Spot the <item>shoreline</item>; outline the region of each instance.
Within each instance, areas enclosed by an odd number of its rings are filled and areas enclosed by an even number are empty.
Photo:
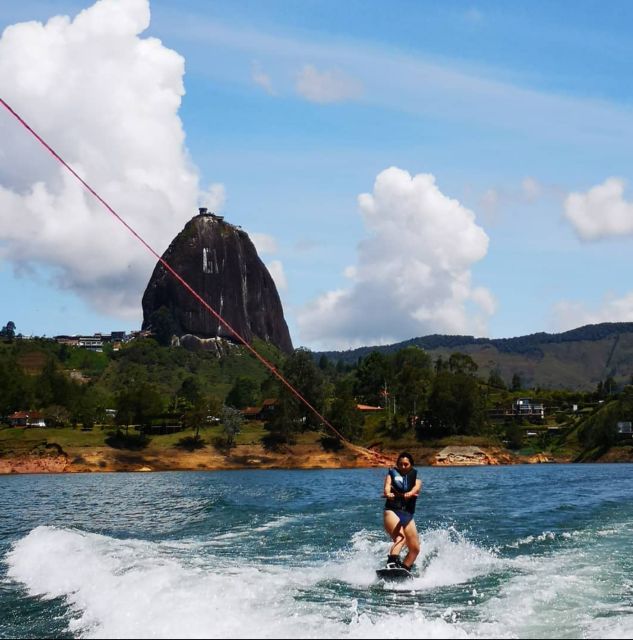
[[[210,447],[189,451],[174,449],[146,449],[139,451],[124,450],[105,447],[80,448],[41,455],[29,453],[0,457],[0,475],[59,473],[188,471],[208,471],[254,469],[325,469],[386,468],[394,464],[399,451],[376,451],[354,446],[345,446],[336,451],[326,451],[314,445],[294,445],[279,451],[269,451],[258,445],[236,445],[230,452],[224,453]],[[570,458],[550,456],[540,453],[529,456],[520,456],[505,449],[469,446],[427,447],[410,447],[418,467],[433,466],[505,466],[523,464],[574,463]],[[616,461],[633,462],[625,459]]]

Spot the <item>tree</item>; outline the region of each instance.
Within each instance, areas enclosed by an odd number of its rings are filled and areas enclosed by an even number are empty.
[[[200,439],[200,429],[208,426],[216,417],[221,411],[221,404],[217,397],[213,395],[204,395],[200,394],[192,398],[193,402],[188,402],[182,417],[182,423],[185,428],[191,428],[194,432],[193,442],[198,442]]]
[[[182,424],[185,429],[192,429],[194,432],[194,440],[196,441],[200,440],[200,429],[207,424],[208,409],[205,400],[201,398],[196,403],[189,406],[182,415]]]
[[[134,417],[134,396],[130,389],[128,388],[117,394],[115,401],[116,413],[115,422],[118,427],[124,426],[127,434],[129,427],[129,425],[133,423]]]
[[[243,418],[242,414],[239,410],[229,406],[223,406],[221,413],[221,418],[226,439],[227,447],[230,448],[234,446],[236,437],[241,431],[243,423]]]
[[[60,362],[63,363],[70,359],[71,355],[71,351],[68,345],[64,343],[62,343],[59,348],[58,357]]]
[[[280,383],[277,377],[271,374],[262,384],[262,395],[276,400],[274,408],[266,420],[265,429],[270,433],[263,437],[263,444],[272,449],[294,442],[296,433],[307,430],[317,430],[321,428],[320,420],[309,407],[295,396],[286,385]],[[323,374],[318,368],[310,352],[306,349],[300,348],[288,357],[282,367],[282,375],[316,411],[323,414],[326,394],[326,387]]]
[[[143,382],[133,384],[117,394],[115,401],[117,411],[116,422],[119,426],[125,426],[127,431],[130,424],[140,425],[142,427],[148,427],[151,423],[151,418],[156,415],[161,413],[163,409],[163,397],[159,390],[153,385]]]
[[[356,381],[354,391],[357,397],[362,401],[371,405],[379,405],[384,402],[384,391],[385,385],[391,386],[391,364],[386,356],[379,352],[373,351],[365,358],[360,362],[356,370]]]
[[[54,359],[50,358],[46,363],[38,377],[35,387],[37,402],[38,406],[45,406],[56,404],[71,408],[78,400],[82,393],[77,384],[71,381],[64,373],[60,371]]]
[[[149,323],[153,334],[159,344],[163,346],[170,346],[172,337],[176,332],[176,323],[169,309],[162,305],[160,308],[151,314]]]
[[[96,421],[98,412],[95,400],[91,393],[83,393],[76,406],[72,416],[73,422],[81,424],[84,430],[90,430],[93,428]]]
[[[450,355],[448,362],[448,368],[453,373],[463,373],[469,375],[473,375],[478,371],[478,366],[471,357],[466,354],[457,352]]]
[[[511,390],[514,391],[518,391],[522,390],[523,386],[522,378],[521,378],[520,374],[516,373],[514,373],[512,378],[511,385]]]
[[[393,391],[398,400],[399,413],[411,417],[421,415],[426,409],[428,396],[430,389],[430,382],[432,374],[432,362],[430,356],[423,350],[415,346],[411,346],[397,352],[393,361],[394,378]],[[412,424],[410,419],[407,423]]]
[[[452,375],[446,371],[442,371],[437,373],[434,379],[429,399],[426,420],[431,432],[435,435],[447,435],[454,432],[455,425],[454,412],[454,402],[452,386]]]
[[[506,426],[505,435],[507,442],[509,448],[515,450],[520,449],[523,445],[523,431],[519,425],[515,422],[511,422]]]
[[[225,402],[229,406],[240,409],[249,406],[254,406],[257,402],[259,398],[259,384],[255,381],[245,376],[238,376],[227,396]]]
[[[284,446],[295,442],[295,435],[297,430],[297,426],[300,422],[299,401],[284,388],[277,386],[277,400],[273,411],[265,423],[264,427],[268,433],[262,438],[262,442],[265,447],[274,450]]]
[[[477,380],[473,376],[463,373],[452,374],[445,371],[436,376],[433,385],[429,399],[429,408],[426,419],[431,431],[437,435],[460,434],[474,434],[479,432],[483,424],[484,410],[482,397]]]
[[[357,403],[353,393],[353,381],[350,379],[341,379],[336,384],[334,394],[334,399],[328,411],[328,420],[339,432],[343,437],[349,440],[353,440],[361,435],[364,422],[364,418],[357,408]]]
[[[336,373],[338,374],[342,374],[347,372],[351,370],[351,366],[344,363],[343,360],[339,359],[336,364],[335,369]]]
[[[0,332],[0,336],[6,339],[10,342],[12,342],[15,336],[16,330],[16,326],[13,321],[9,321],[2,329]]]
[[[448,365],[441,355],[439,356],[438,356],[434,364],[435,372],[437,374],[439,374],[448,369]]]
[[[71,419],[71,415],[67,408],[56,404],[46,407],[43,411],[45,417],[48,423],[56,427],[62,427],[68,425]]]
[[[34,384],[31,378],[25,374],[22,368],[17,363],[14,356],[6,359],[0,360],[0,415],[6,416],[15,411],[29,408],[35,403]]]
[[[203,386],[199,379],[193,376],[189,376],[183,380],[177,393],[177,397],[180,404],[184,404],[185,409],[197,406],[201,404],[204,396],[204,391]]]
[[[503,390],[507,389],[498,369],[494,369],[490,371],[488,379],[488,385],[494,388]]]
[[[307,349],[300,348],[287,358],[283,366],[283,374],[286,379],[315,410],[322,414],[325,400],[325,381],[322,373],[315,364],[311,354]],[[313,412],[302,402],[297,408],[300,417],[296,425],[296,429],[315,430],[321,427],[320,422]],[[282,393],[291,393],[284,388]]]
[[[612,401],[607,403],[580,425],[578,432],[579,439],[585,448],[590,449],[611,447],[617,440],[617,433],[616,429],[617,421],[625,418],[629,418],[631,414],[627,411],[626,413],[622,414],[622,403],[619,401]]]
[[[605,398],[614,395],[617,391],[617,384],[612,376],[608,376],[605,380],[603,384],[603,393]]]

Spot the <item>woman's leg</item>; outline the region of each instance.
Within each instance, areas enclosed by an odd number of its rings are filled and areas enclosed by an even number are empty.
[[[393,544],[390,549],[389,555],[399,555],[405,542],[405,536],[399,519],[395,512],[388,510],[384,510],[384,527],[386,532],[392,540]]]
[[[416,525],[413,519],[403,528],[404,537],[408,552],[404,560],[406,567],[411,568],[420,552],[420,543]]]

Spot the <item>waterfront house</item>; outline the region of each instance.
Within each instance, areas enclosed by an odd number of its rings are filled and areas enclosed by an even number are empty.
[[[46,422],[43,414],[33,411],[18,411],[9,416],[8,419],[10,426],[15,427],[46,427]]]
[[[100,352],[103,350],[103,341],[100,335],[96,334],[92,336],[79,336],[78,342],[78,346],[91,351]]]
[[[512,406],[514,415],[519,416],[533,417],[541,419],[544,419],[545,413],[544,404],[535,402],[529,398],[519,398],[514,401]]]
[[[542,423],[545,419],[545,407],[543,403],[534,401],[530,398],[517,398],[512,403],[510,407],[498,404],[492,409],[488,410],[488,417],[493,420],[526,419],[531,422],[536,423]]]
[[[277,403],[277,399],[265,399],[261,406],[245,407],[247,408],[241,410],[242,416],[248,420],[265,420],[270,418],[274,411]]]

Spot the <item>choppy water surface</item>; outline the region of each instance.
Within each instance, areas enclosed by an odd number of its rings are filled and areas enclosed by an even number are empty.
[[[118,638],[124,637],[355,638],[633,638],[633,465],[545,465],[539,466],[467,468],[420,468],[424,486],[416,517],[422,543],[418,578],[396,586],[377,581],[375,571],[384,561],[389,544],[382,528],[382,470],[254,471],[26,476],[0,476],[0,637],[61,637]]]

